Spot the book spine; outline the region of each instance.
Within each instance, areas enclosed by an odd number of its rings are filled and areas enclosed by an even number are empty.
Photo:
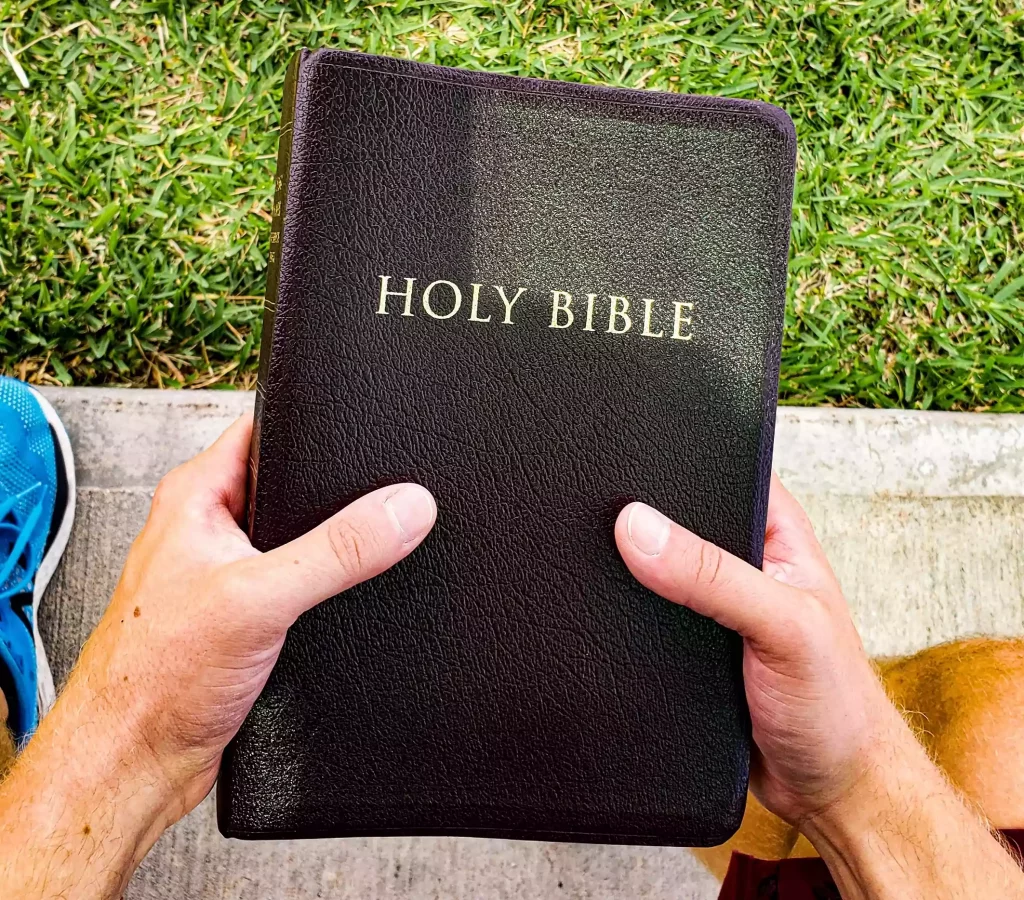
[[[260,440],[265,401],[269,386],[270,369],[278,295],[281,261],[284,244],[289,175],[291,165],[295,102],[300,68],[307,51],[301,49],[290,62],[285,77],[276,171],[263,321],[260,348],[252,438],[250,447],[247,528],[251,539],[254,525],[255,499],[258,474]]]
[[[283,88],[282,104],[272,217],[264,310],[256,391],[253,429],[250,447],[247,516],[246,527],[251,540],[253,534],[256,491],[265,400],[270,387],[271,361],[282,255],[284,245],[289,175],[291,166],[295,102],[301,65],[308,51],[302,49],[294,56],[288,67]],[[226,749],[222,759],[216,792],[218,827],[226,837],[236,836],[237,830],[234,825],[233,797],[233,741]]]

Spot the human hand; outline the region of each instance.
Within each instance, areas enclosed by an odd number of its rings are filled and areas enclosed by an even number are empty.
[[[65,690],[0,790],[0,895],[117,897],[135,866],[163,830],[194,807],[211,790],[223,751],[258,696],[280,652],[288,628],[302,612],[397,563],[420,543],[436,521],[436,504],[426,489],[414,484],[394,485],[366,494],[301,538],[265,554],[253,549],[238,524],[243,512],[252,421],[249,416],[233,424],[210,449],[166,475],[156,491],[148,520],[131,549],[109,607],[87,643]]]
[[[753,791],[765,807],[796,826],[830,808],[850,794],[884,740],[903,727],[867,657],[838,584],[802,508],[773,475],[769,504],[763,571],[759,571],[677,525],[645,505],[633,502],[622,511],[616,525],[616,542],[627,565],[638,580],[657,593],[739,632],[744,639],[743,673],[756,747],[751,774]]]
[[[647,588],[739,632],[744,642],[743,673],[755,744],[750,786],[764,806],[803,831],[825,861],[843,897],[852,900],[893,900],[904,897],[1024,897],[1024,876],[978,815],[967,806],[923,750],[887,696],[866,655],[837,582],[800,505],[773,476],[770,494],[763,571],[757,570],[637,502],[626,506],[616,522],[616,542],[629,569]]]
[[[254,550],[238,524],[243,514],[251,420],[250,416],[233,424],[211,448],[167,475],[156,490],[147,523],[131,549],[112,602],[81,657],[76,678],[120,714],[181,798],[181,813],[187,812],[207,794],[215,779],[221,755],[261,691],[281,649],[287,628],[307,609],[387,569],[412,551],[432,528],[437,513],[429,491],[415,484],[390,486],[365,495],[309,533],[267,554]]]

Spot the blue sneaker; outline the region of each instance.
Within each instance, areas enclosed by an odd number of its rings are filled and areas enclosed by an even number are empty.
[[[37,616],[39,602],[67,544],[74,515],[75,485],[73,459],[69,438],[54,409],[41,394],[23,382],[0,375],[0,686],[9,707],[8,725],[19,744],[30,736],[55,699],[54,682],[39,635]]]

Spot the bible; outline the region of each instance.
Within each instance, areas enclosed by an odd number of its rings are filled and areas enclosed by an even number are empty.
[[[692,846],[720,844],[739,826],[746,799],[750,745],[739,636],[643,588],[630,575],[613,545],[613,522],[627,502],[641,500],[755,566],[761,565],[774,432],[795,158],[795,132],[786,113],[766,103],[520,78],[341,51],[300,51],[289,68],[285,86],[251,462],[248,527],[253,546],[265,551],[296,538],[368,490],[408,480],[423,484],[437,497],[438,521],[420,548],[392,569],[310,611],[294,623],[266,687],[224,756],[217,788],[221,833],[242,838],[443,835]]]

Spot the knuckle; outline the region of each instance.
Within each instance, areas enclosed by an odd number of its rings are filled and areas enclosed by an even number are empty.
[[[722,576],[722,568],[724,553],[720,548],[709,542],[701,541],[694,556],[695,573],[694,578],[696,583],[709,587],[713,587],[720,583]]]
[[[153,494],[152,505],[153,511],[158,511],[179,503],[183,497],[188,478],[183,471],[183,467],[179,466],[169,472],[160,480]]]
[[[377,541],[372,531],[365,526],[344,518],[333,521],[327,531],[328,542],[338,565],[346,577],[355,578],[362,575],[377,556]]]
[[[165,475],[157,485],[152,496],[151,507],[151,511],[155,513],[164,509],[168,504],[173,491],[169,480],[171,475]]]

